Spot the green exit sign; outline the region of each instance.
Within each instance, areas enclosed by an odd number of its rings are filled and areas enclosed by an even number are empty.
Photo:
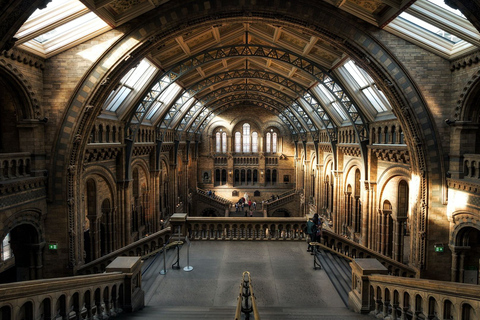
[[[48,244],[49,251],[50,250],[57,250],[58,248],[58,244],[54,243],[50,243],[52,244]]]
[[[434,245],[435,252],[438,253],[443,253],[444,251],[444,246],[442,245]]]

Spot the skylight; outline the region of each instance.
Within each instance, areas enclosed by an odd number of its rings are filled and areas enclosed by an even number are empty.
[[[454,59],[458,57],[474,51],[480,46],[480,33],[476,29],[459,11],[452,8],[447,5],[441,0],[417,0],[401,14],[387,25],[384,29],[417,45],[447,59]]]
[[[153,74],[158,69],[149,63],[147,59],[143,59],[138,65],[130,70],[121,80],[117,88],[111,92],[103,107],[104,110],[112,112],[116,112],[119,110],[125,110],[124,105],[125,105],[132,101],[133,97],[130,96],[131,93],[135,93],[144,87]]]
[[[21,27],[15,36],[18,39],[16,45],[28,51],[46,58],[68,49],[79,43],[92,38],[112,28],[78,0],[53,0],[43,9],[37,9]]]
[[[175,83],[172,83],[166,88],[156,100],[157,103],[154,103],[150,109],[146,116],[146,119],[151,120],[157,113],[162,105],[169,107],[173,101],[173,100],[178,94],[182,89],[182,87],[181,87]]]
[[[436,35],[446,39],[454,43],[458,43],[461,39],[443,30],[412,15],[408,13],[404,12],[403,13],[399,15],[399,17],[404,19],[410,23],[411,23],[424,29]]]
[[[446,4],[445,4],[444,0],[427,0],[430,2],[442,8],[459,16],[463,18],[465,18],[465,17],[461,12],[460,10],[452,8]]]
[[[375,113],[382,113],[391,110],[389,103],[385,96],[377,87],[374,81],[364,69],[358,67],[352,60],[350,60],[342,66],[339,70],[345,77],[347,86],[350,87],[352,92],[354,92],[365,107],[370,106],[374,108],[375,112],[368,112],[375,117]],[[369,108],[362,108],[367,110]]]

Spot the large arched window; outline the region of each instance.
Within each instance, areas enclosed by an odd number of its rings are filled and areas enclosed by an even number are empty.
[[[241,151],[241,134],[240,132],[236,132],[235,135],[235,152],[240,153]]]
[[[276,153],[277,151],[277,133],[272,129],[270,129],[269,132],[266,133],[265,140],[265,147],[266,145],[265,152],[268,153]]]
[[[216,153],[226,153],[227,151],[227,137],[226,132],[225,132],[221,129],[216,133],[215,137]]]
[[[269,131],[266,135],[266,140],[265,138],[266,146],[266,150],[264,150],[268,153],[270,153],[271,147],[271,134]]]
[[[258,134],[257,132],[253,132],[252,135],[252,152],[254,153],[258,153]]]
[[[216,135],[216,153],[220,153],[221,151],[221,132],[217,132]]]
[[[276,153],[277,151],[277,133],[275,132],[273,132],[272,137],[272,153]]]
[[[222,153],[227,153],[227,136],[226,132],[222,132]]]
[[[5,261],[11,258],[12,256],[12,252],[10,244],[10,234],[7,234],[3,240],[2,242],[1,253],[1,260],[4,261]]]
[[[247,123],[246,122],[243,126],[243,152],[246,153],[250,152],[250,125]]]

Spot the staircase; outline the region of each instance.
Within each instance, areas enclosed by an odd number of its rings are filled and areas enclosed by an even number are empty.
[[[342,320],[366,320],[372,317],[355,313],[349,310],[342,295],[346,295],[349,284],[349,265],[342,258],[338,259],[335,254],[319,252],[318,256],[322,266],[321,270],[314,270],[312,263],[313,257],[306,250],[306,242],[259,242],[253,245],[249,242],[217,242],[193,241],[190,250],[190,264],[195,268],[190,272],[170,269],[176,258],[176,250],[167,250],[165,264],[162,255],[150,258],[144,262],[142,277],[142,287],[145,291],[145,308],[135,313],[119,315],[116,319],[161,320],[225,319],[234,319],[241,272],[250,269],[261,320],[325,320],[329,319]],[[186,264],[186,244],[180,249],[180,264],[183,268]],[[159,271],[165,266],[168,270],[166,275],[159,275]],[[327,268],[334,276],[330,282],[327,276]],[[334,291],[337,286],[342,292],[339,297]]]
[[[325,271],[333,285],[337,291],[345,305],[348,306],[348,294],[351,290],[352,276],[352,270],[347,260],[339,256],[328,251],[321,250],[317,253],[317,257],[318,257],[323,270]]]
[[[204,319],[223,320],[234,319],[235,307],[201,307],[189,306],[167,307],[156,307],[146,306],[143,310],[130,314],[122,314],[116,318],[120,320],[126,319],[147,320],[152,320],[156,319],[165,320],[191,320]],[[264,307],[259,309],[261,320],[355,320],[375,319],[365,315],[357,314],[347,309],[331,308],[317,308],[313,307],[305,308],[294,308],[290,307],[286,308],[278,307]]]

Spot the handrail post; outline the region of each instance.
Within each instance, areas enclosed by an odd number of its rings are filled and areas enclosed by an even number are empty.
[[[369,299],[369,292],[370,288],[368,276],[374,274],[388,274],[388,269],[384,266],[376,259],[354,259],[350,264],[352,271],[352,289],[349,293],[349,308],[358,313],[366,313],[370,312]]]
[[[124,287],[125,296],[124,309],[128,312],[132,312],[143,308],[145,304],[144,297],[144,292],[141,287],[141,268],[142,262],[140,257],[118,257],[106,267],[106,272],[117,272],[119,271],[125,274]],[[97,315],[99,312],[97,308]]]

